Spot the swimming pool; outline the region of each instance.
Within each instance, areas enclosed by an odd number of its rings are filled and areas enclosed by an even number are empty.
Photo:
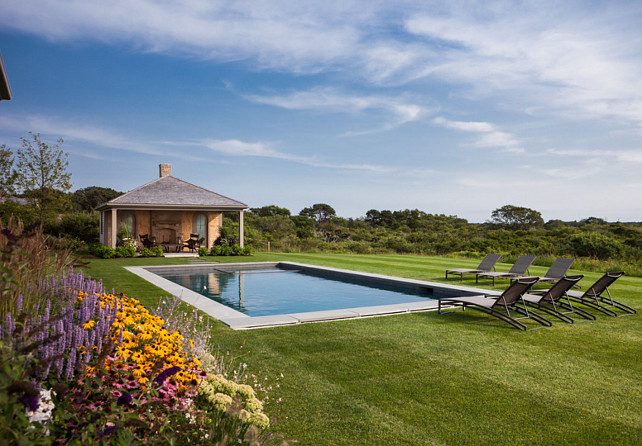
[[[132,267],[127,269],[164,289],[234,328],[250,328],[372,316],[436,309],[437,299],[457,295],[469,295],[480,294],[478,289],[366,273],[287,262],[263,262],[257,263]]]
[[[252,317],[293,313],[319,311],[411,302],[419,302],[434,299],[435,295],[433,289],[416,289],[395,287],[391,285],[362,282],[355,278],[327,278],[315,271],[296,269],[287,269],[277,266],[271,268],[228,270],[214,268],[210,271],[170,272],[158,274],[162,277]]]

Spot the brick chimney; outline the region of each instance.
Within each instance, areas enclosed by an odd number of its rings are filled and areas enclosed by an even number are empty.
[[[160,177],[171,176],[172,173],[171,170],[172,165],[168,163],[164,163],[159,165],[159,175]]]

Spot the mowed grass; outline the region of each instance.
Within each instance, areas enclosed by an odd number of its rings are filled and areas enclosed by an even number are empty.
[[[551,444],[642,444],[642,315],[615,318],[597,313],[597,321],[568,324],[555,321],[552,328],[523,332],[482,313],[469,311],[455,314],[419,313],[234,332],[219,322],[214,325],[215,338],[222,352],[229,352],[256,373],[273,378],[284,374],[270,394],[270,402],[282,397],[280,404],[268,403],[267,412],[278,417],[274,430],[305,445]],[[449,267],[475,267],[479,261],[415,256],[260,253],[250,258],[216,258],[225,262],[285,260],[442,282],[459,283],[459,279],[444,280],[444,270]],[[86,271],[95,278],[103,277],[106,287],[121,290],[150,304],[165,293],[120,268],[127,263],[151,264],[150,259],[132,260],[94,260]],[[614,296],[640,311],[642,307],[642,278],[622,277],[612,288]],[[588,272],[581,283],[587,286],[601,275]],[[547,268],[532,267],[531,274],[543,274]],[[511,265],[499,264],[497,269],[507,271]],[[463,284],[474,285],[475,279],[465,279]],[[506,288],[507,282],[498,284],[497,289]],[[489,281],[478,285],[491,288]]]

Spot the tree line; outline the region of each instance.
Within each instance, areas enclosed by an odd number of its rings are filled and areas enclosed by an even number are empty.
[[[341,218],[328,203],[315,203],[293,215],[289,209],[274,205],[252,208],[245,212],[245,244],[259,250],[318,251],[360,253],[389,253],[439,255],[452,254],[476,256],[489,252],[497,252],[510,255],[569,256],[622,262],[633,269],[642,270],[642,222],[610,223],[596,217],[570,222],[555,220],[544,222],[539,211],[509,204],[490,212],[490,219],[484,223],[471,223],[457,216],[428,213],[419,209],[391,210],[369,209],[362,218]],[[27,225],[37,221],[43,222],[45,233],[68,239],[78,244],[98,242],[99,217],[95,207],[122,194],[110,188],[92,186],[71,192],[71,175],[68,171],[67,154],[61,150],[62,138],[52,147],[43,142],[38,134],[30,134],[30,138],[21,138],[22,147],[14,152],[5,145],[0,146],[0,218],[6,223],[10,217],[19,218]],[[234,239],[238,233],[238,213],[225,215],[222,233],[223,238]]]
[[[559,220],[544,221],[538,211],[513,205],[507,205],[491,211],[489,220],[484,223],[471,223],[461,217],[438,214],[431,214],[417,209],[393,211],[370,209],[362,218],[340,218],[329,204],[321,203],[303,209],[295,216],[287,209],[273,205],[250,209],[245,216],[245,242],[260,250],[270,242],[271,249],[285,250],[442,255],[456,253],[471,255],[493,252],[517,255],[528,254],[543,256],[565,256],[584,257],[605,260],[621,260],[638,265],[642,256],[642,223],[611,223],[599,218],[591,217],[578,221],[566,222]],[[234,234],[238,229],[238,220],[234,214],[224,219],[224,233]]]

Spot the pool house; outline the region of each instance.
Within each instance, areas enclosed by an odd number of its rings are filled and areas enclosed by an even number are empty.
[[[243,211],[248,208],[246,204],[172,176],[172,164],[159,164],[159,178],[151,182],[113,199],[97,207],[100,214],[100,242],[109,247],[116,248],[118,230],[123,224],[130,234],[140,243],[141,237],[145,237],[164,247],[164,251],[178,251],[183,249],[185,242],[189,239],[191,234],[198,234],[198,239],[204,239],[200,246],[211,247],[219,237],[224,212],[239,212],[239,231],[237,243],[243,248]]]

